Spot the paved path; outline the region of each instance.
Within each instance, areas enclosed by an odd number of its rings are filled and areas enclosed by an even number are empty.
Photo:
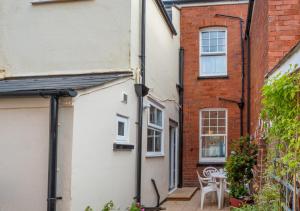
[[[166,202],[161,206],[167,208],[167,211],[201,211],[200,206],[200,195],[198,190],[197,192],[190,201],[168,201]],[[208,199],[204,206],[204,211],[221,211],[217,209],[217,205],[216,201],[211,198],[208,197]],[[230,209],[228,206],[221,210],[224,211],[229,211]],[[226,203],[225,201],[225,205],[226,207]]]

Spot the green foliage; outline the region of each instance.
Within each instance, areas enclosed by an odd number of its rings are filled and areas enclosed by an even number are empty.
[[[232,146],[233,151],[226,164],[225,168],[227,172],[227,180],[230,184],[230,195],[236,198],[240,198],[247,195],[247,189],[245,188],[245,184],[248,184],[253,177],[252,170],[253,166],[256,164],[257,154],[257,146],[251,142],[250,137],[242,137],[233,143]]]
[[[255,202],[257,202],[253,205],[246,205],[243,207],[234,209],[234,211],[280,211],[279,200],[280,202],[279,186],[274,184],[266,183],[261,191],[256,195],[255,196]]]
[[[284,175],[287,173],[296,172],[300,170],[300,139],[299,135],[300,129],[300,118],[299,120],[300,112],[299,100],[300,84],[300,72],[292,71],[298,67],[296,66],[291,68],[289,72],[282,75],[278,75],[274,78],[269,80],[264,86],[262,92],[263,98],[262,102],[263,108],[261,116],[265,123],[264,128],[267,141],[270,147],[268,151],[269,157],[269,162],[272,162],[276,157],[276,161],[280,164],[281,168],[273,169],[278,176]]]
[[[111,211],[115,210],[113,201],[109,201],[109,202],[105,204],[101,211]],[[93,211],[93,209],[89,206],[84,210],[87,211]]]
[[[114,203],[111,201],[109,201],[109,202],[105,204],[103,209],[101,210],[104,211],[112,211],[114,208]]]
[[[93,211],[93,209],[89,206],[84,210],[87,211]]]
[[[134,202],[131,204],[131,208],[130,206],[129,211],[141,211],[144,209],[140,207],[142,206],[138,203]]]

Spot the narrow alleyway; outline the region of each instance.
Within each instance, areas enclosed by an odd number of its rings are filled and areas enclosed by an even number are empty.
[[[168,201],[166,202],[161,206],[167,209],[167,211],[200,211],[200,193],[198,190],[190,201]],[[217,209],[217,204],[214,200],[210,199],[212,200],[206,200],[203,211],[219,211],[218,207]],[[225,205],[224,209],[221,210],[225,211],[229,211],[230,209],[228,205],[228,200],[229,199],[225,200]]]

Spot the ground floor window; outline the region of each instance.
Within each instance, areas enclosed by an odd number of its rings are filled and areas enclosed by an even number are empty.
[[[210,109],[204,109],[200,111],[200,162],[224,162],[226,157],[227,141],[227,110],[219,108],[215,109],[214,107]]]
[[[129,140],[129,122],[128,117],[123,116],[119,115],[117,115],[117,133],[116,142],[123,143],[127,143]]]
[[[161,155],[163,152],[163,110],[153,104],[150,104],[148,119],[147,138],[147,155],[149,156],[153,155],[153,156],[157,155]]]

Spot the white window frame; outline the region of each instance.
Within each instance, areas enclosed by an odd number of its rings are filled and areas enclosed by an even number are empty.
[[[228,136],[228,110],[225,108],[208,108],[204,109],[201,109],[199,112],[199,127],[200,125],[199,132],[199,162],[202,163],[223,163],[225,162],[227,158]],[[207,134],[203,135],[202,132],[202,112],[205,111],[225,111],[225,134],[210,134],[212,135]],[[215,158],[208,158],[202,157],[202,136],[225,136],[225,157]]]
[[[228,54],[227,50],[228,46],[227,29],[226,27],[207,27],[209,28],[204,28],[199,31],[199,76],[202,77],[210,77],[214,76],[218,77],[227,76],[228,74]],[[202,52],[202,32],[211,32],[213,31],[224,31],[225,33],[225,48],[224,52]],[[202,67],[202,63],[201,58],[205,56],[225,56],[226,60],[225,58],[226,63],[225,65],[226,69],[225,73],[221,75],[217,74],[205,74],[202,72],[203,68]]]
[[[116,136],[116,140],[115,142],[119,144],[128,144],[129,142],[129,118],[125,116],[117,114],[116,123],[117,123],[116,132],[117,130]],[[124,124],[124,136],[119,136],[118,133],[118,124],[119,122],[123,122]]]
[[[146,157],[157,157],[164,156],[164,112],[163,108],[156,104],[151,102],[149,102],[148,115],[148,119],[147,124],[148,122],[147,129],[147,136],[146,153]],[[155,151],[149,152],[147,148],[148,144],[148,129],[156,130],[161,132],[161,151],[159,152],[153,152]],[[150,122],[150,107],[152,106],[156,109],[160,110],[162,113],[162,126],[157,125]],[[154,147],[155,149],[155,146]]]

